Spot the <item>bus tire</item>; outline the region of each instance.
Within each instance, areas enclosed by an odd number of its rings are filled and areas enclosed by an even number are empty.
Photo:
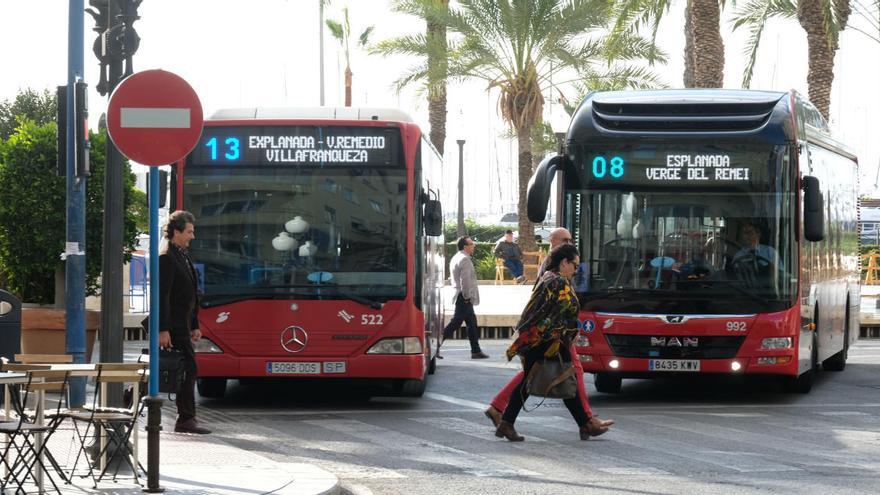
[[[849,311],[849,301],[847,301],[845,321],[843,349],[822,362],[822,366],[823,370],[834,371],[842,371],[845,369],[846,361],[848,357],[850,316]]]
[[[403,379],[395,381],[393,387],[396,395],[406,397],[421,397],[424,393],[426,389],[426,385],[427,381],[424,379],[420,380],[416,379]]]
[[[784,385],[787,392],[805,394],[811,391],[814,376],[818,366],[817,360],[818,352],[818,344],[816,334],[817,333],[813,332],[812,343],[812,348],[810,366],[806,372],[798,376],[788,377]]]
[[[227,382],[226,378],[199,378],[197,381],[197,387],[199,395],[206,398],[222,398],[225,394]]]
[[[429,362],[427,372],[430,376],[431,375],[435,374],[436,368],[436,356],[434,356]]]
[[[622,379],[618,374],[600,372],[595,374],[594,384],[597,390],[602,393],[615,394],[621,393]]]

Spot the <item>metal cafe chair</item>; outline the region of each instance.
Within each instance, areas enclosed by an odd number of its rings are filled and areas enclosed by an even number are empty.
[[[18,421],[0,422],[0,434],[8,435],[8,441],[2,453],[2,463],[6,468],[6,475],[2,481],[1,491],[11,483],[15,484],[16,492],[23,491],[21,487],[31,479],[41,492],[41,482],[37,475],[37,469],[41,469],[59,495],[61,492],[43,460],[43,455],[66,483],[65,473],[46,446],[50,438],[59,424],[63,409],[65,409],[69,372],[44,369],[32,369],[27,372],[27,380],[22,387],[24,394],[19,401],[12,398],[13,405],[18,415]],[[59,394],[57,409],[49,423],[44,423],[43,412],[44,396],[45,392],[55,392]],[[27,410],[28,401],[32,394],[37,396],[32,414]],[[15,451],[15,458],[10,462],[9,453],[13,447]]]
[[[131,446],[129,441],[136,426],[142,407],[140,401],[133,400],[130,408],[116,408],[104,407],[100,402],[100,397],[106,397],[107,384],[114,383],[131,384],[133,389],[133,397],[139,397],[139,388],[146,384],[146,370],[149,363],[98,363],[94,394],[91,406],[84,410],[71,410],[66,416],[72,420],[80,448],[73,465],[74,472],[81,456],[88,458],[88,440],[91,434],[99,438],[99,447],[96,459],[101,462],[97,470],[94,463],[89,463],[89,472],[87,476],[91,476],[95,489],[115,460],[117,461],[112,478],[115,482],[123,461],[131,468],[136,484],[141,485],[137,471],[147,472],[137,459],[137,435],[134,436],[134,442]]]

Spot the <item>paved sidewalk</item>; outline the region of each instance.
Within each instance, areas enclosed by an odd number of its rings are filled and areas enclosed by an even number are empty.
[[[168,493],[192,495],[199,494],[223,495],[232,494],[322,495],[340,493],[339,480],[335,475],[314,465],[303,463],[283,463],[237,447],[224,440],[222,430],[209,435],[182,434],[173,432],[176,411],[174,403],[163,397],[162,424],[163,430],[160,434],[160,486]],[[63,494],[143,494],[143,487],[136,485],[129,471],[120,471],[118,482],[102,481],[95,490],[91,478],[76,476],[72,484],[59,486]],[[49,448],[62,465],[72,466],[77,447],[72,432],[59,430],[49,442]],[[138,457],[146,468],[147,461],[146,417],[141,417],[138,428],[139,436]],[[148,343],[141,341],[126,341],[124,361],[135,361],[141,350]],[[47,478],[45,484],[46,492],[51,493],[52,487]],[[87,398],[93,393],[92,385],[88,385]],[[141,478],[141,483],[146,487],[146,478]],[[247,425],[242,423],[241,429],[246,431]],[[204,426],[213,427],[209,420]],[[96,342],[94,357],[98,347]]]

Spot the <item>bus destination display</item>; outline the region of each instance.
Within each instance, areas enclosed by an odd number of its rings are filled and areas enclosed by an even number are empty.
[[[762,176],[767,174],[771,151],[733,150],[661,150],[653,149],[637,149],[618,152],[601,152],[594,150],[583,150],[581,170],[591,184],[598,185],[624,182],[628,184],[653,185],[697,184],[710,185],[733,185],[765,180]]]
[[[384,166],[399,164],[400,133],[397,128],[347,126],[343,127],[295,126],[266,126],[262,127],[205,127],[199,143],[192,155],[192,165],[291,165],[295,166],[356,165]]]

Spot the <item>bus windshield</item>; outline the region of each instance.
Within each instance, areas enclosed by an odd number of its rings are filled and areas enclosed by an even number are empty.
[[[624,181],[598,189],[568,190],[566,194],[566,224],[570,226],[584,255],[578,290],[587,309],[610,312],[677,314],[739,314],[781,310],[792,306],[797,292],[796,232],[793,224],[795,197],[784,178],[789,175],[781,172],[776,187],[767,187],[766,182],[742,181],[736,187],[720,188],[714,183],[702,189],[697,183],[675,188],[665,181],[657,186],[640,179],[638,184],[627,185]],[[784,168],[783,155],[766,153],[760,170]]]
[[[319,168],[262,165],[239,167],[187,166],[183,188],[185,205],[197,218],[196,238],[191,245],[191,255],[202,275],[204,301],[260,298],[385,300],[404,298],[406,291],[406,169],[341,165]]]

